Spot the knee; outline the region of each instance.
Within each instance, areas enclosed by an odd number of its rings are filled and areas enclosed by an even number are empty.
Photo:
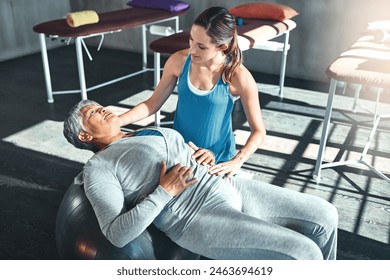
[[[324,211],[324,219],[326,220],[326,224],[333,228],[337,229],[338,225],[339,217],[337,208],[332,204],[326,201],[325,200],[326,205]]]
[[[290,253],[291,258],[297,260],[323,260],[323,255],[321,250],[317,244],[312,240],[310,238],[304,237],[297,240],[296,241],[296,246]]]
[[[314,206],[313,213],[315,213],[315,219],[317,219],[318,224],[323,226],[326,228],[337,228],[338,224],[339,217],[337,208],[334,205],[327,201],[321,198],[317,197],[313,200]]]
[[[312,240],[311,239],[307,239],[302,245],[302,249],[300,252],[299,260],[323,260],[323,255],[321,250],[317,244]]]

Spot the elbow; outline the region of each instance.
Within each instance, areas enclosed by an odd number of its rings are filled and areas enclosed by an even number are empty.
[[[132,241],[134,239],[130,239],[125,237],[126,236],[125,234],[121,234],[118,232],[108,230],[105,232],[103,232],[104,235],[109,242],[113,245],[118,248],[122,248],[123,247]]]
[[[265,128],[263,130],[262,128],[261,137],[261,141],[260,145],[262,145],[265,141],[267,134],[267,132]]]
[[[121,243],[121,241],[117,242],[119,241],[110,240],[110,241],[114,246],[118,248],[122,248],[126,245],[129,243],[127,243],[122,241]]]
[[[259,129],[259,136],[260,134],[259,141],[259,147],[264,143],[267,135],[267,133],[266,127],[263,121],[262,124]]]
[[[156,106],[156,102],[154,102],[151,98],[147,100],[144,103],[145,107],[146,105],[147,111],[148,116],[149,116],[156,113],[160,108],[161,107]]]
[[[109,235],[106,235],[106,237],[111,244],[118,248],[122,248],[130,242],[132,241],[124,240],[123,238],[117,237],[113,237]]]
[[[267,133],[266,134],[266,129],[265,128],[261,129],[257,132],[258,137],[257,135],[256,148],[260,148],[263,144],[265,141]]]

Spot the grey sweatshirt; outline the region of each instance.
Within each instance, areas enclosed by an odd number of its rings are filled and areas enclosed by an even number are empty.
[[[190,158],[194,152],[183,139],[179,133],[174,130],[166,128],[152,128],[159,131],[163,136],[136,136],[120,139],[94,155],[86,164],[83,171],[85,192],[93,207],[103,233],[116,247],[122,247],[138,236],[152,223],[162,230],[173,240],[179,237],[181,233],[206,203],[210,203],[213,194],[217,192],[225,179],[208,174],[208,168],[198,164]],[[191,167],[194,171],[193,175],[198,181],[189,187],[177,197],[173,197],[159,185],[160,165],[162,160],[166,161],[168,170],[178,163]]]

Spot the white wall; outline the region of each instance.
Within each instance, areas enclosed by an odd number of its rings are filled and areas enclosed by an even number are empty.
[[[0,61],[2,61],[20,56],[37,52],[40,51],[38,35],[32,30],[33,26],[42,22],[63,17],[70,9],[70,5],[69,1],[53,0],[0,0]]]
[[[292,19],[297,23],[297,28],[292,32],[290,37],[291,49],[289,53],[287,64],[286,75],[290,77],[319,81],[328,81],[324,72],[328,65],[343,51],[347,48],[358,38],[365,29],[368,22],[379,20],[390,19],[390,0],[276,0],[269,0],[266,2],[274,2],[290,6],[298,11],[300,15]],[[249,69],[272,74],[278,74],[280,61],[275,54],[268,52],[262,52],[251,50],[245,54],[245,64]],[[227,7],[233,7],[245,3],[256,2],[252,0],[212,0],[208,1],[200,0],[186,0],[193,5],[187,19],[193,18],[204,9],[210,6],[219,5]],[[188,20],[184,23],[188,29],[191,26]]]
[[[324,70],[338,55],[352,44],[360,35],[370,21],[390,19],[390,0],[268,0],[268,2],[274,2],[291,6],[301,14],[293,19],[297,22],[297,27],[291,34],[291,49],[288,57],[286,75],[291,77],[316,81],[327,81]],[[62,17],[70,10],[74,11],[86,9],[94,9],[99,12],[121,9],[126,7],[127,0],[72,0],[68,1],[54,0],[0,0],[0,61],[10,58],[39,51],[39,44],[37,35],[32,31],[32,26],[43,21]],[[273,74],[279,74],[279,58],[274,53],[251,50],[245,53],[245,65],[252,70]],[[180,18],[180,24],[183,29],[189,29],[195,17],[207,7],[219,5],[229,8],[244,3],[255,2],[252,0],[184,0],[192,5],[186,16]],[[102,46],[140,52],[141,48],[140,40],[141,36],[141,28],[135,28],[116,34],[107,36]],[[149,36],[149,40],[155,40],[156,36]]]

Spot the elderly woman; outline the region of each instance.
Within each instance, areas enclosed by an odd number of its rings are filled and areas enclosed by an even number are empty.
[[[230,178],[210,174],[207,166],[201,165],[191,158],[193,151],[177,131],[166,128],[149,128],[126,134],[121,131],[119,118],[107,109],[95,102],[86,100],[79,103],[73,107],[64,123],[64,134],[68,141],[78,148],[87,149],[97,152],[86,164],[83,171],[85,192],[93,207],[103,234],[116,246],[121,247],[134,239],[152,223],[180,246],[210,259],[336,259],[336,252],[338,215],[334,206],[321,198],[289,190],[257,181],[234,177]]]

